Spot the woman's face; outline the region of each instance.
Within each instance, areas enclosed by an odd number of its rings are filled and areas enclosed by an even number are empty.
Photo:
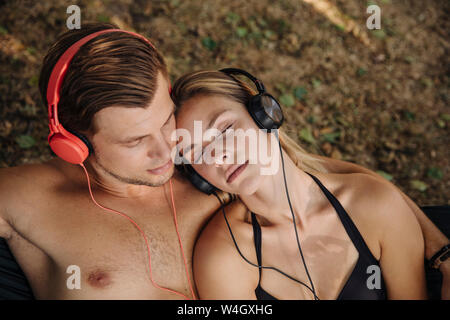
[[[181,154],[191,163],[193,168],[205,179],[219,189],[231,193],[248,195],[255,192],[263,177],[260,173],[266,162],[258,160],[259,150],[262,145],[266,151],[264,155],[271,156],[269,134],[259,129],[248,112],[245,106],[229,98],[218,95],[197,95],[186,101],[181,107],[177,115],[177,129],[185,129],[190,137],[190,141],[184,137],[180,138],[178,145]]]

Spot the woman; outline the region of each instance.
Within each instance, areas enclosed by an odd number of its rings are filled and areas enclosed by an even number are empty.
[[[280,131],[280,141],[283,153],[274,147],[274,132],[263,132],[248,111],[250,99],[256,94],[250,87],[229,74],[218,71],[201,71],[184,75],[174,84],[172,95],[177,108],[177,126],[194,136],[201,120],[203,135],[209,126],[219,132],[212,142],[202,141],[201,146],[179,142],[181,156],[193,162],[192,167],[199,175],[220,190],[238,195],[239,199],[226,207],[226,215],[216,214],[207,225],[198,239],[194,254],[194,275],[200,299],[419,299],[426,298],[423,258],[424,245],[421,230],[413,214],[399,193],[366,174],[328,174],[317,160],[306,152]],[[263,136],[262,142],[272,152],[269,164],[257,159],[248,137],[240,144],[225,144],[235,137],[230,129],[252,130]],[[278,162],[284,153],[284,170],[277,170],[270,174],[260,174],[264,170]],[[198,161],[207,151],[214,162]],[[243,157],[237,165],[238,156]]]

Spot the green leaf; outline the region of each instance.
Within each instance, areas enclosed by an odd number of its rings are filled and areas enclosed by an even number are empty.
[[[312,134],[311,130],[308,128],[303,128],[299,133],[299,137],[305,141],[310,143],[313,144],[316,142],[314,136]]]
[[[426,185],[423,181],[417,180],[411,180],[410,183],[412,188],[413,188],[419,191],[423,192],[428,188],[427,183]]]
[[[206,37],[202,39],[202,42],[203,46],[212,51],[213,50],[216,48],[217,44],[213,39],[209,37]]]
[[[367,70],[361,67],[359,69],[358,67],[357,74],[358,76],[362,76],[366,74],[367,72]]]
[[[238,27],[236,30],[237,35],[241,38],[245,37],[246,36],[248,32],[246,28],[244,27]]]
[[[442,113],[441,118],[446,121],[450,121],[450,114],[443,114]]]
[[[106,15],[102,14],[98,14],[100,15],[97,15],[97,21],[105,23],[109,23],[110,22],[110,18]]]
[[[275,32],[271,30],[265,30],[264,33],[263,32],[265,38],[270,40],[274,40],[275,38]]]
[[[226,20],[227,23],[232,24],[236,23],[240,20],[240,16],[238,14],[231,12],[230,11],[227,15]]]
[[[404,57],[404,60],[409,63],[410,63],[410,64],[415,62],[415,58],[412,56],[408,55]]]
[[[15,140],[17,144],[18,142],[19,147],[23,149],[26,149],[30,148],[34,146],[36,142],[33,137],[32,137],[28,135],[19,135]]]
[[[312,115],[308,115],[306,119],[308,123],[314,124],[316,120],[315,116]]]
[[[39,81],[39,79],[37,75],[35,75],[31,77],[28,81],[28,85],[32,86],[33,87],[37,86]]]
[[[339,132],[327,133],[323,134],[322,137],[323,137],[325,141],[327,141],[331,143],[334,143],[336,139],[340,137],[341,133],[338,131]]]
[[[0,27],[0,34],[2,35],[6,35],[8,33],[7,29],[1,26]]]
[[[428,88],[432,87],[433,85],[433,83],[431,79],[427,78],[422,78],[421,81],[422,84]]]
[[[307,90],[303,87],[296,87],[294,90],[294,94],[297,99],[300,100],[304,100],[305,97],[307,93]]]
[[[316,88],[320,87],[321,83],[321,81],[317,79],[312,79],[312,85],[315,89]]]
[[[373,35],[377,38],[381,39],[385,38],[386,34],[384,30],[380,29],[375,29],[371,31]]]
[[[388,180],[388,181],[392,181],[393,177],[393,176],[388,173],[385,172],[381,170],[377,170],[376,173],[380,175],[384,178]]]
[[[436,167],[432,167],[428,169],[427,174],[428,177],[434,179],[441,180],[443,177],[443,172],[438,168]]]
[[[33,55],[36,53],[36,49],[32,47],[29,47],[25,50],[27,50],[27,52]]]
[[[287,107],[291,107],[295,104],[295,100],[293,96],[290,94],[282,94],[280,98],[280,102]]]
[[[413,120],[415,119],[415,115],[414,113],[409,111],[405,111],[405,115],[408,120]]]

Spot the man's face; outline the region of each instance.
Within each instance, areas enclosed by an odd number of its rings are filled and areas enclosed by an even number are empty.
[[[97,164],[101,169],[121,182],[137,185],[159,186],[165,183],[173,174],[174,166],[171,156],[171,150],[176,144],[170,140],[170,135],[175,129],[174,105],[169,94],[169,82],[160,72],[157,79],[157,88],[153,99],[147,108],[112,107],[104,108],[94,115],[94,119],[97,132],[91,139],[95,150],[94,155]]]

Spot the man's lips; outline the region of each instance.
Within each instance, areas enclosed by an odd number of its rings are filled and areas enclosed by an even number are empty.
[[[164,173],[172,167],[172,160],[169,160],[167,163],[160,167],[154,169],[148,170],[147,171],[152,174],[156,175],[160,175]]]
[[[248,164],[248,160],[243,164],[239,165],[239,164],[231,166],[227,171],[226,173],[227,179],[226,178],[227,183],[231,183],[232,182],[239,176],[242,171],[244,171]]]

